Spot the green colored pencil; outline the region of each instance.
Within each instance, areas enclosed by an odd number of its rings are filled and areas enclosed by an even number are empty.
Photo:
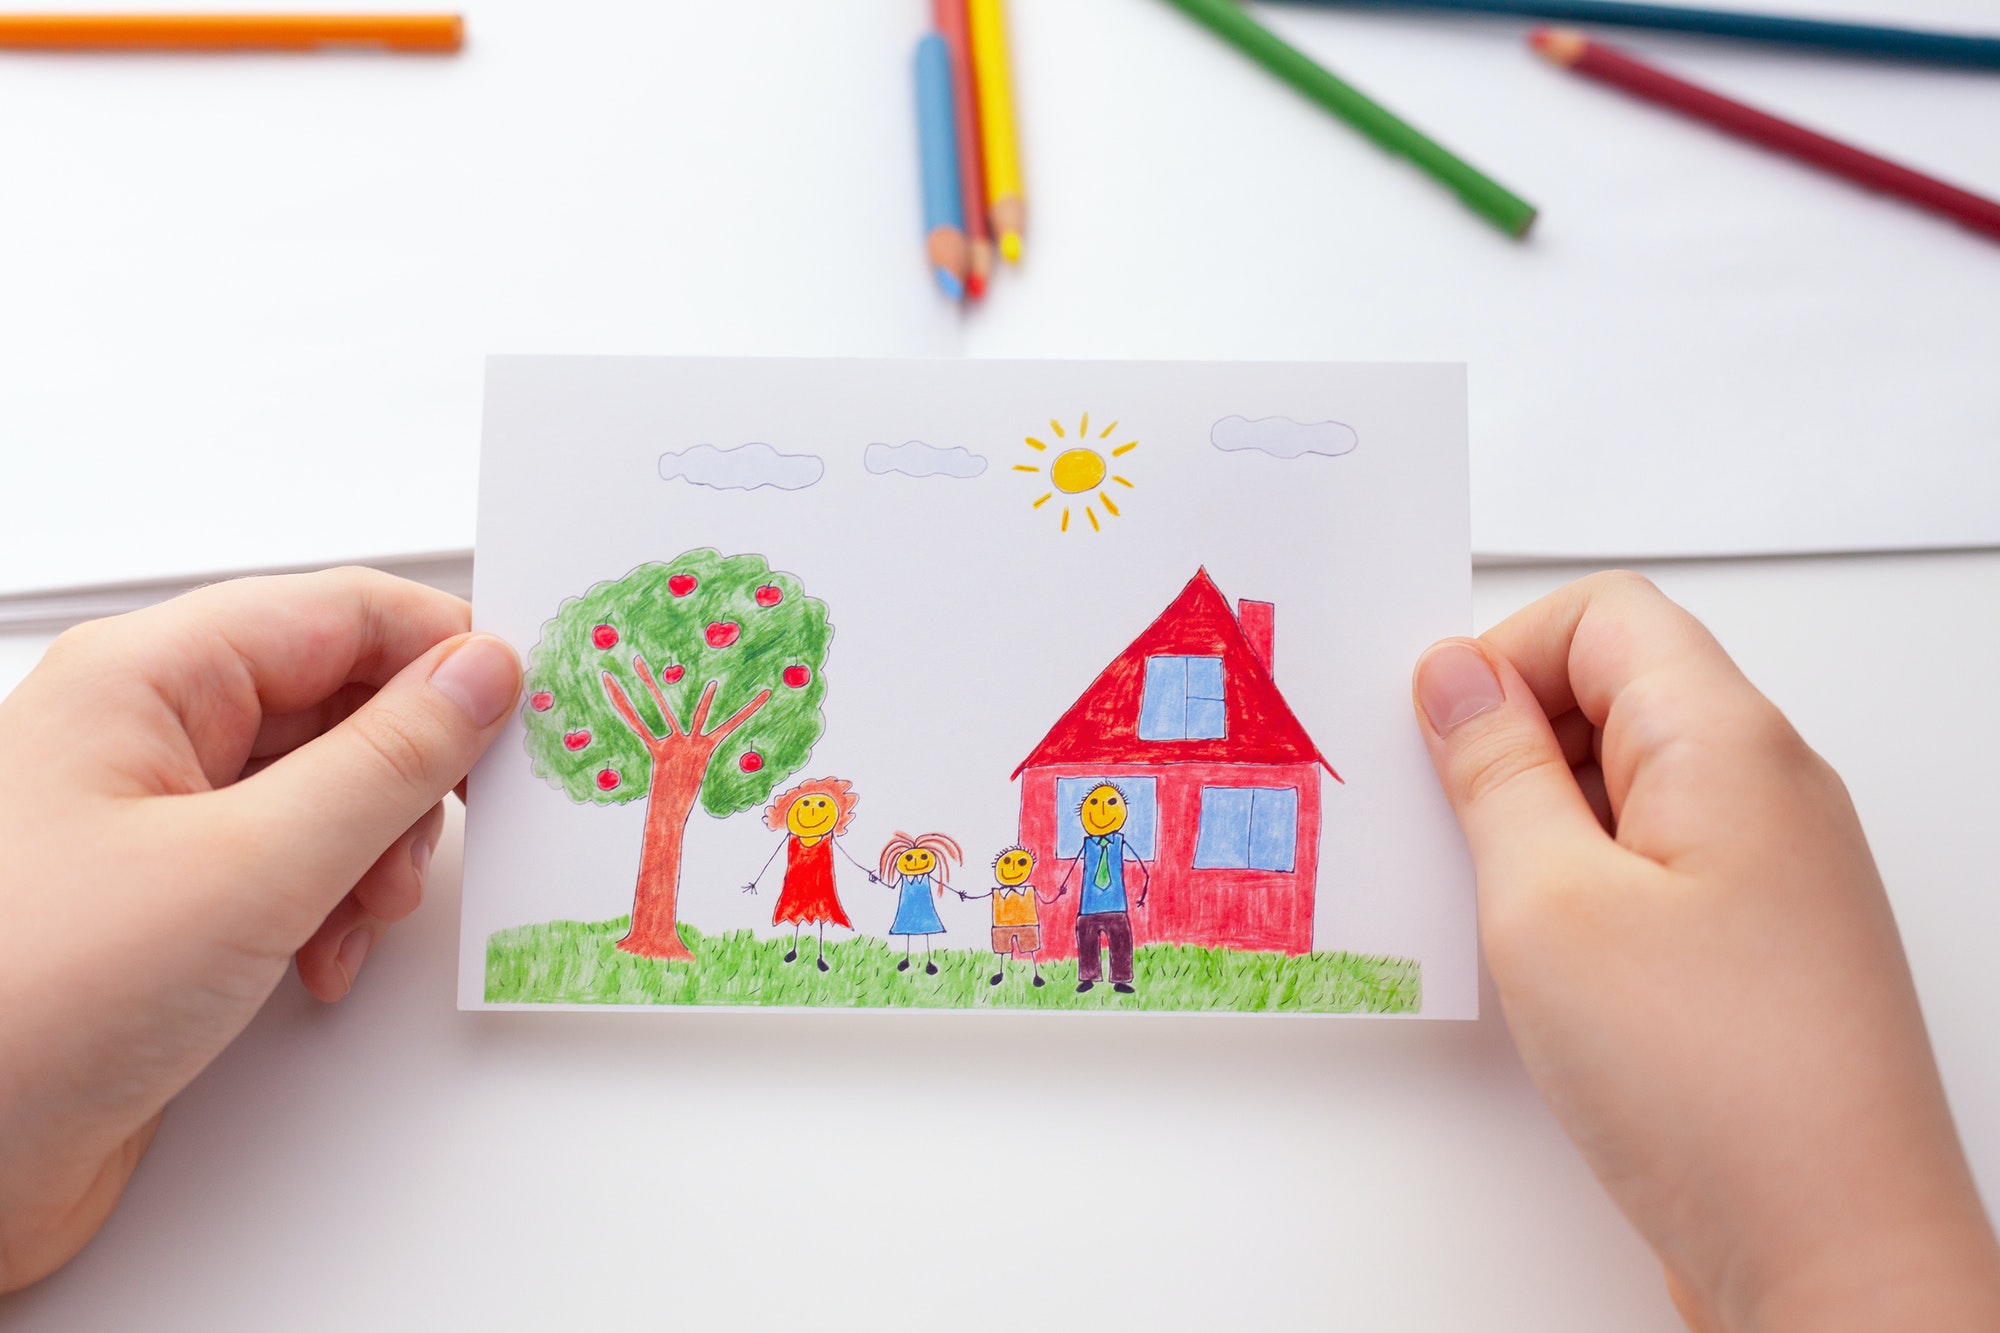
[[[1250,17],[1234,0],[1169,0],[1173,4],[1265,67],[1268,71],[1388,151],[1408,159],[1457,193],[1469,207],[1517,239],[1527,234],[1537,214],[1536,208],[1321,66]]]

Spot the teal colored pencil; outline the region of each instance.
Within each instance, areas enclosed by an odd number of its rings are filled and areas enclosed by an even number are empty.
[[[1240,50],[1284,82],[1391,153],[1406,158],[1457,193],[1469,207],[1512,236],[1525,237],[1535,220],[1537,209],[1317,63],[1250,17],[1233,0],[1168,0]]]

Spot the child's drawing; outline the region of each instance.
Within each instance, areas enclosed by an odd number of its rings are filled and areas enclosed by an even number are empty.
[[[1080,897],[1061,899],[1050,911],[1050,957],[1066,957],[1073,937],[1082,985],[1099,980],[1100,941],[1109,941],[1114,984],[1130,985],[1133,944],[1154,941],[1301,954],[1313,949],[1321,816],[1320,770],[1340,781],[1291,710],[1275,681],[1275,606],[1246,600],[1234,611],[1204,569],[1096,678],[1019,765],[1021,842],[1043,862],[1069,861],[1063,883],[1080,882]]]
[[[761,557],[695,549],[668,561],[642,566],[564,603],[529,656],[523,717],[534,770],[577,801],[605,805],[645,798],[648,806],[629,929],[617,947],[652,959],[693,961],[678,931],[677,907],[686,826],[697,800],[710,815],[723,818],[767,801],[773,788],[803,765],[822,730],[823,662],[832,633],[824,604],[806,596],[797,578],[771,570]]]
[[[1427,643],[1467,628],[1462,382],[1457,372],[1424,367],[501,358],[481,486],[477,624],[528,650],[521,737],[492,747],[474,773],[468,826],[462,1004],[1471,1014],[1476,1008],[1476,943],[1464,851],[1410,713],[1409,665]],[[560,504],[548,463],[562,457]]]
[[[945,929],[932,894],[941,897],[949,887],[949,861],[963,862],[963,851],[955,840],[939,832],[913,836],[898,830],[881,851],[879,879],[898,891],[896,913],[887,933],[905,940],[905,957],[897,966],[899,971],[908,971],[912,961],[911,950],[915,937],[922,936],[926,945],[926,974],[935,975],[939,972],[933,957],[932,937],[943,934]]]
[[[999,962],[988,984],[998,987],[1005,979],[1007,962],[1017,956],[1026,956],[1031,963],[1033,987],[1045,986],[1039,964],[1041,941],[1038,906],[1043,903],[1051,903],[1061,896],[1060,891],[1043,896],[1031,881],[1035,863],[1032,852],[1016,844],[996,855],[993,864],[994,887],[984,894],[957,893],[962,901],[992,900],[991,918],[992,948]]]
[[[779,794],[763,812],[766,827],[787,834],[783,843],[745,887],[745,892],[756,893],[761,880],[781,851],[787,857],[781,891],[771,919],[774,926],[793,926],[792,947],[781,960],[788,964],[797,960],[800,930],[806,925],[816,926],[819,945],[817,970],[829,971],[825,955],[825,926],[829,923],[851,930],[852,924],[839,900],[833,855],[836,849],[873,882],[880,880],[839,846],[838,840],[850,824],[859,801],[849,781],[827,778],[808,781]]]
[[[1060,512],[1059,531],[1070,532],[1073,509],[1080,507],[1093,533],[1103,530],[1097,511],[1101,507],[1108,517],[1118,518],[1124,510],[1110,492],[1114,489],[1135,489],[1136,483],[1117,469],[1127,467],[1120,461],[1140,446],[1136,438],[1114,445],[1105,443],[1114,437],[1121,423],[1117,419],[1102,427],[1094,440],[1089,438],[1090,414],[1084,412],[1073,437],[1059,420],[1048,419],[1048,440],[1035,436],[1024,437],[1024,444],[1047,461],[1014,464],[1013,471],[1041,476],[1047,483],[1031,503],[1037,510],[1056,500]]]
[[[1352,452],[1359,444],[1358,434],[1346,424],[1336,421],[1302,423],[1280,415],[1251,420],[1235,414],[1215,422],[1210,433],[1211,444],[1223,451],[1259,451],[1281,459],[1295,459],[1307,454],[1335,457]]]

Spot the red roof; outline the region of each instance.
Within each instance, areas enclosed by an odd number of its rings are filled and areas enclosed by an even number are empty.
[[[1155,764],[1210,762],[1241,764],[1319,763],[1341,781],[1300,724],[1218,588],[1202,568],[1175,599],[1090,685],[1012,775],[1044,765],[1086,763]],[[1143,740],[1137,735],[1147,658],[1161,656],[1220,656],[1225,680],[1225,736],[1213,739]]]

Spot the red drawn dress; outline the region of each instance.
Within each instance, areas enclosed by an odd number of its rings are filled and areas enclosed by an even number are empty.
[[[832,837],[823,837],[809,846],[794,835],[787,842],[787,867],[780,896],[774,912],[773,924],[815,924],[827,922],[852,929],[851,924],[838,899],[835,885]]]

